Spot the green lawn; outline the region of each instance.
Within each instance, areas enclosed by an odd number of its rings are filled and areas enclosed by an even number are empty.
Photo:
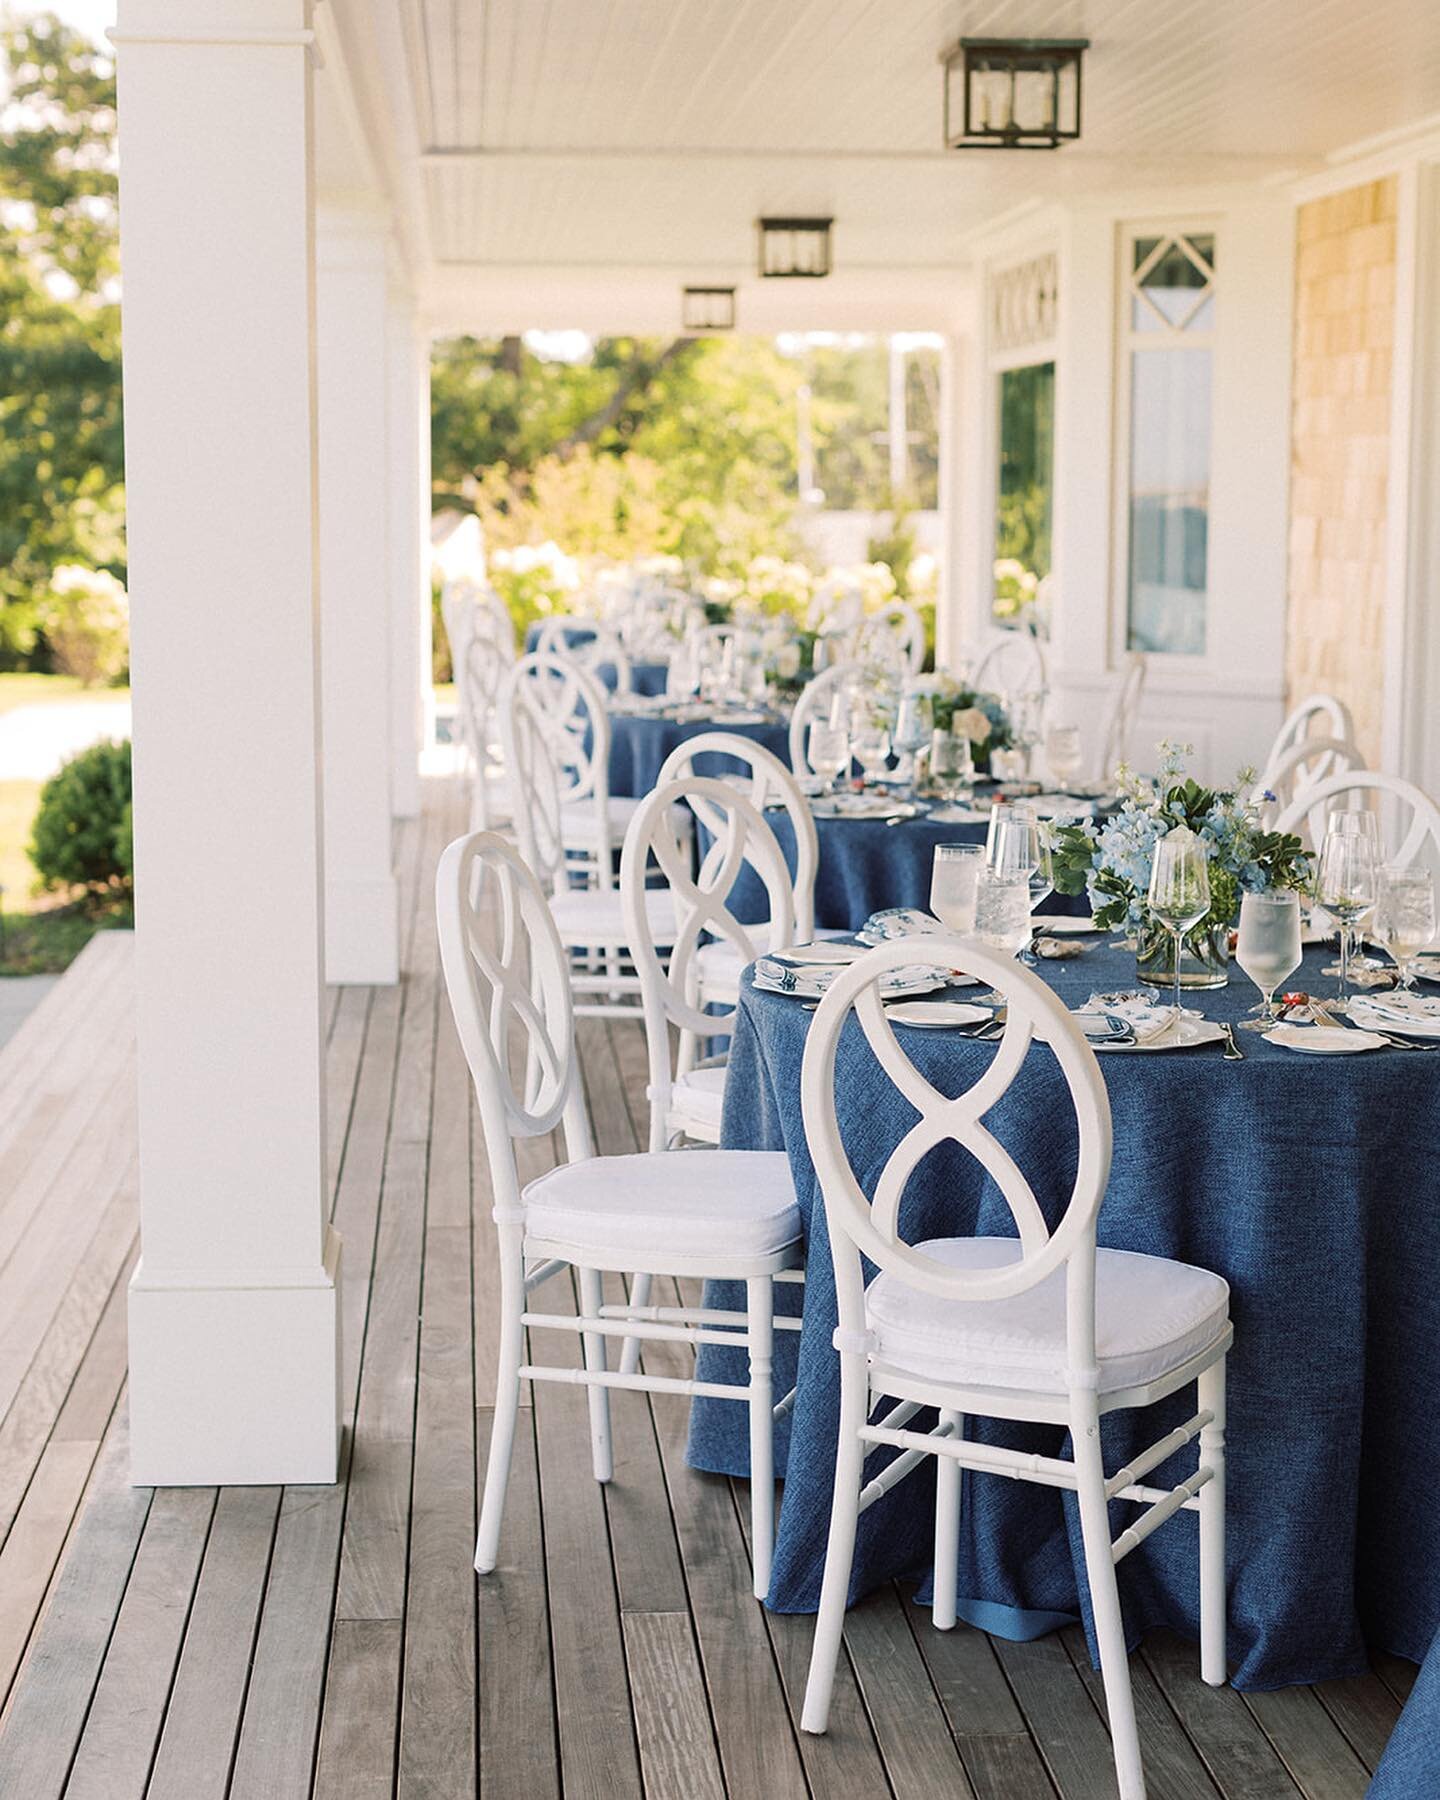
[[[64,903],[52,896],[33,894],[35,872],[26,851],[42,784],[37,781],[0,781],[0,952],[0,976],[64,970],[97,929],[131,922],[128,908],[105,908]],[[0,716],[24,706],[127,701],[129,690],[84,688],[72,677],[0,672]]]

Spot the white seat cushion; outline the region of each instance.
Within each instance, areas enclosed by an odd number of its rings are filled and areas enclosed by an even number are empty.
[[[725,1066],[693,1070],[680,1078],[672,1085],[670,1114],[675,1121],[703,1128],[708,1139],[718,1142],[722,1118],[726,1075]]]
[[[524,1192],[527,1237],[593,1249],[600,1257],[642,1251],[650,1261],[671,1252],[684,1257],[713,1256],[717,1262],[770,1254],[800,1240],[801,1224],[787,1158],[783,1152],[705,1150],[693,1152],[665,1152],[599,1157],[561,1166],[528,1185]]]
[[[933,1379],[1038,1393],[1063,1393],[1066,1387],[1065,1272],[1063,1267],[1037,1285],[1011,1298],[977,1302],[955,1301],[921,1292],[890,1273],[879,1274],[866,1291],[867,1319],[876,1341],[875,1359],[888,1366]],[[1223,1331],[1228,1315],[1228,1283],[1214,1274],[1177,1261],[1103,1248],[1096,1251],[1096,1327],[1102,1394],[1156,1380],[1200,1352]],[[1002,1237],[928,1240],[915,1248],[939,1262],[975,1271],[1002,1267],[1018,1259],[1018,1241]]]
[[[627,939],[620,893],[614,890],[587,890],[576,888],[551,896],[550,904],[562,941],[568,947],[588,947],[623,946]],[[673,944],[676,934],[674,900],[668,888],[646,890],[646,909],[655,943],[661,946]]]
[[[568,846],[579,848],[594,847],[598,837],[598,812],[593,798],[564,803],[560,810],[562,841]],[[612,845],[619,850],[630,822],[641,803],[639,798],[612,795],[607,798],[607,814]],[[688,833],[691,816],[688,808],[677,805],[670,809],[672,828],[682,835]]]

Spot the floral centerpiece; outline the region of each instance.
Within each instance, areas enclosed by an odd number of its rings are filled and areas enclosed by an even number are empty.
[[[942,671],[931,675],[916,677],[907,682],[907,691],[927,695],[931,701],[932,722],[935,729],[960,734],[970,741],[973,764],[977,770],[988,769],[991,752],[1008,747],[1014,742],[1012,724],[998,695],[976,689]]]
[[[763,632],[760,643],[766,682],[776,697],[795,698],[815,673],[815,657],[819,634],[812,630],[791,628],[783,622],[776,621]]]
[[[1098,928],[1127,928],[1135,937],[1141,977],[1160,981],[1173,977],[1174,938],[1150,916],[1147,899],[1155,843],[1178,825],[1191,829],[1207,846],[1211,909],[1184,939],[1180,984],[1189,987],[1221,986],[1228,979],[1228,931],[1237,918],[1242,893],[1306,887],[1310,861],[1298,837],[1262,830],[1256,801],[1246,797],[1253,787],[1254,771],[1240,771],[1234,791],[1205,788],[1184,773],[1184,758],[1192,748],[1164,743],[1159,773],[1151,780],[1123,768],[1118,772],[1122,797],[1119,811],[1103,821],[1087,820],[1059,824],[1053,833],[1052,854],[1055,888],[1064,895],[1088,894]]]

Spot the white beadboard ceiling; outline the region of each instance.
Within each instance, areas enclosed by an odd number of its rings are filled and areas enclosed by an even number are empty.
[[[439,0],[332,0],[369,13],[389,113],[409,112],[394,131],[430,258],[443,269],[691,271],[696,278],[745,277],[754,269],[754,219],[763,212],[834,213],[840,271],[965,268],[973,235],[1022,204],[1116,190],[1280,178],[1318,168],[1327,153],[1440,113],[1440,0],[1009,0]],[[961,35],[1088,36],[1083,140],[1056,153],[942,152],[940,49]]]

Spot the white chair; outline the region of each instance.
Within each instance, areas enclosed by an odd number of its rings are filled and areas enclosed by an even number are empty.
[[[771,941],[783,943],[793,939],[793,895],[788,867],[774,832],[744,793],[722,778],[691,776],[659,784],[642,804],[625,836],[620,879],[628,941],[640,981],[649,1062],[650,1149],[659,1152],[681,1138],[712,1144],[719,1143],[725,1079],[724,1056],[698,1061],[699,1047],[708,1040],[731,1037],[739,994],[724,1011],[706,1011],[699,1002],[704,954],[722,943],[740,968],[756,959]],[[645,885],[651,865],[658,869],[672,897],[677,925],[667,960],[652,939],[649,924],[651,888]],[[748,869],[764,883],[768,914],[763,924],[740,924],[728,907],[734,885]],[[702,815],[713,835],[695,873],[689,832],[676,832],[675,814],[688,808]]]
[[[565,809],[568,786],[557,751],[556,712],[547,711],[547,686],[532,679],[526,664],[555,665],[566,682],[595,691],[594,679],[560,659],[533,654],[516,665],[501,696],[500,711],[506,773],[512,814],[521,853],[547,894],[560,936],[573,960],[572,985],[576,994],[588,996],[578,1010],[597,1016],[634,1017],[639,1005],[639,982],[631,967],[621,900],[612,878],[600,881],[599,874],[613,870],[612,831],[603,787],[592,782],[587,794],[570,802],[577,810],[567,822]],[[655,890],[651,902],[651,930],[656,943],[668,943],[674,935],[674,907],[664,890]],[[567,831],[589,810],[588,844],[599,849],[576,867],[567,848]],[[570,729],[565,755],[582,751]],[[605,715],[602,704],[595,724],[603,727]],[[588,884],[575,886],[576,873]]]
[[[1349,767],[1360,766],[1351,714],[1345,704],[1335,696],[1319,693],[1305,697],[1288,715],[1278,731],[1260,774],[1259,787],[1279,793],[1283,767],[1292,772],[1297,766],[1296,751],[1304,745],[1308,752],[1297,760],[1306,770],[1303,786]],[[1350,750],[1349,762],[1338,762],[1332,747],[1337,742]],[[1313,742],[1317,738],[1325,740],[1323,744]]]
[[[1295,802],[1311,794],[1319,781],[1332,774],[1346,773],[1362,767],[1362,757],[1353,743],[1328,736],[1312,736],[1300,739],[1271,762],[1252,790],[1252,800],[1257,805],[1262,823],[1268,828],[1271,822]]]
[[[1109,783],[1117,766],[1126,758],[1147,675],[1147,663],[1143,652],[1128,652],[1114,680],[1102,719],[1099,760],[1095,780],[1101,783]]]
[[[918,675],[923,667],[926,649],[924,623],[918,610],[907,602],[895,599],[864,619],[854,635],[853,659],[862,663],[873,660],[899,660],[908,676]]]
[[[789,755],[792,772],[802,776],[816,773],[808,759],[808,729],[815,720],[828,721],[837,695],[843,692],[850,681],[861,676],[864,667],[857,659],[834,664],[812,678],[802,689],[793,709],[789,729]]]
[[[793,937],[782,936],[774,919],[762,949],[772,951],[790,943],[810,942],[815,936],[814,897],[820,847],[814,817],[792,774],[774,754],[751,738],[719,731],[701,733],[682,742],[667,758],[657,777],[657,787],[672,781],[696,776],[696,758],[717,753],[743,763],[745,773],[725,777],[730,786],[738,783],[759,813],[772,806],[785,809],[796,842],[796,866],[792,884]],[[704,946],[698,957],[702,1004],[732,1005],[737,997],[743,963],[732,945],[722,940]],[[716,837],[724,830],[724,820],[702,796],[693,806],[698,821]]]
[[[455,674],[462,740],[471,768],[470,829],[489,829],[501,814],[494,789],[504,781],[498,733],[498,710],[500,698],[515,661],[513,632],[508,628],[502,633],[491,610],[476,606],[471,610],[465,651]]]
[[[1048,689],[1048,672],[1045,652],[1040,640],[1029,631],[1009,630],[999,635],[982,654],[970,684],[979,691],[1015,695],[1023,693],[1045,693]]]
[[[1381,815],[1379,821],[1386,862],[1404,866],[1419,862],[1440,873],[1440,808],[1423,790],[1402,778],[1371,770],[1352,770],[1332,774],[1308,787],[1277,814],[1271,827],[1273,831],[1298,834],[1311,850],[1318,850],[1324,839],[1326,819],[1332,811],[1374,807]]]
[[[618,632],[609,624],[597,618],[581,615],[558,615],[545,620],[539,627],[535,645],[535,653],[565,656],[596,676],[601,669],[608,667],[614,670],[614,690],[618,693],[629,693],[633,685],[631,661]],[[587,632],[594,634],[580,644],[572,641],[576,632]]]
[[[749,1407],[753,1577],[757,1596],[768,1590],[774,1527],[773,1434],[773,1281],[801,1261],[801,1222],[786,1157],[778,1152],[712,1151],[683,1159],[669,1154],[595,1157],[587,1123],[573,1035],[573,1006],[564,950],[542,891],[511,845],[494,834],[473,834],[447,846],[436,872],[436,909],[441,956],[451,1007],[473,1080],[489,1162],[499,1249],[501,1295],[496,1395],[475,1562],[481,1573],[494,1570],[522,1381],[580,1382],[589,1388],[593,1475],[606,1482],[612,1474],[609,1388],[731,1398]],[[636,1342],[732,1343],[748,1352],[748,1381],[741,1386],[609,1369],[605,1341],[612,1336]],[[627,1272],[744,1281],[747,1301],[743,1314],[688,1307],[653,1309],[603,1303],[602,1274]],[[544,1136],[563,1126],[566,1162],[521,1189],[513,1140]],[[526,1360],[525,1337],[552,1330],[580,1334],[584,1368]],[[572,1270],[578,1275],[580,1313],[529,1311],[529,1297],[540,1285]],[[519,1092],[509,1071],[519,1061],[538,1072]]]
[[[1121,1559],[1182,1507],[1198,1510],[1202,1679],[1214,1686],[1226,1681],[1224,1509],[1225,1356],[1232,1339],[1226,1282],[1214,1274],[1160,1258],[1096,1248],[1096,1218],[1109,1180],[1111,1121],[1106,1089],[1092,1048],[1054,993],[1026,969],[967,940],[947,936],[926,951],[1003,992],[1008,1009],[1006,1032],[993,1053],[974,1054],[979,1079],[953,1100],[937,1091],[901,1050],[879,999],[878,978],[914,956],[914,944],[886,943],[843,970],[824,997],[809,1028],[800,1082],[806,1138],[825,1202],[837,1286],[841,1400],[833,1511],[802,1727],[825,1731],[860,1513],[930,1456],[937,1458],[934,1624],[943,1629],[955,1624],[961,1468],[1072,1490],[1078,1497],[1087,1575],[1122,1800],[1145,1794],[1115,1570]],[[1052,1052],[1053,1105],[1074,1107],[1079,1147],[1074,1187],[1053,1233],[1020,1167],[982,1121],[1017,1076],[1034,1041]],[[927,1152],[950,1140],[968,1152],[1001,1190],[1018,1237],[957,1237],[905,1243],[898,1225],[908,1179]],[[859,1186],[844,1146],[835,1090],[837,1047],[852,1012],[884,1074],[918,1115],[867,1194]],[[1197,1409],[1189,1420],[1107,1478],[1101,1454],[1099,1419],[1117,1409],[1147,1406],[1198,1380]],[[1072,1458],[1030,1455],[965,1439],[966,1414],[1069,1426]],[[1199,1434],[1196,1473],[1169,1490],[1143,1486],[1144,1476]],[[1108,1503],[1141,1502],[1146,1510],[1112,1542]],[[862,1487],[867,1453],[881,1444],[901,1453]],[[938,1423],[926,1431],[905,1428],[922,1408],[938,1408]],[[878,1423],[867,1422],[878,1398],[894,1404]],[[862,1256],[880,1271],[866,1288]]]

